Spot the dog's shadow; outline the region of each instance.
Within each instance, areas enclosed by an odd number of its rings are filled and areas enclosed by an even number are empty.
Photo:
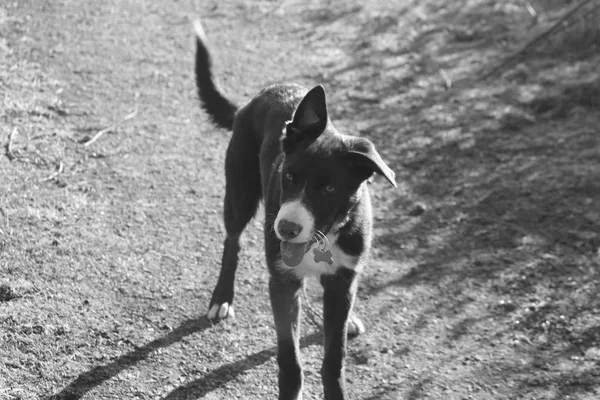
[[[161,348],[165,348],[180,341],[185,337],[205,330],[212,327],[212,323],[204,317],[185,321],[178,327],[166,335],[123,355],[111,363],[96,367],[80,375],[66,387],[56,394],[49,396],[46,400],[76,400],[80,399],[94,388],[117,375],[124,370],[133,366],[139,362],[146,359],[155,351]],[[178,399],[196,398],[204,395],[222,386],[246,371],[264,363],[277,354],[276,347],[273,347],[263,350],[233,363],[227,364],[191,382],[172,391],[164,399]],[[321,340],[322,332],[316,332],[302,339],[300,344],[303,348],[314,344]]]
[[[216,369],[207,374],[176,389],[163,398],[163,400],[178,400],[195,399],[200,398],[233,380],[246,371],[263,364],[276,355],[277,351],[276,345],[272,347],[250,355],[243,359],[223,366]],[[321,342],[322,338],[322,332],[318,331],[305,337],[300,340],[300,347],[304,348]]]
[[[155,340],[128,353],[123,355],[111,363],[96,367],[80,375],[72,382],[58,393],[49,397],[48,400],[74,400],[82,398],[85,394],[118,374],[122,371],[130,367],[147,358],[153,352],[158,349],[167,347],[194,333],[203,331],[212,326],[210,322],[205,318],[198,318],[190,320],[184,321],[181,325],[170,332],[166,335]]]

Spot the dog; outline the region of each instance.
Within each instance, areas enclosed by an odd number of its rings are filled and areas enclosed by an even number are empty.
[[[369,140],[339,133],[328,117],[325,90],[319,85],[310,90],[295,84],[278,84],[266,87],[241,108],[228,99],[216,83],[206,37],[200,21],[195,21],[196,47],[195,66],[196,82],[201,105],[215,125],[233,132],[226,152],[225,175],[224,221],[226,232],[220,273],[210,301],[207,318],[216,320],[233,317],[234,282],[240,248],[240,235],[249,221],[253,218],[262,198],[265,210],[264,238],[267,265],[270,273],[269,290],[277,337],[279,400],[301,399],[303,375],[299,352],[301,301],[300,295],[306,276],[318,276],[324,289],[323,305],[324,356],[321,371],[325,400],[346,400],[344,369],[347,335],[363,333],[363,323],[352,312],[359,275],[366,263],[372,239],[372,212],[367,184],[373,174],[383,175],[395,188],[395,174],[385,163]]]

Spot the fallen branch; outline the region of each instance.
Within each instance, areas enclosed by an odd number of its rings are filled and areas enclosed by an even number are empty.
[[[137,115],[138,109],[137,104],[136,106],[133,112],[132,112],[126,116],[121,120],[110,126],[101,130],[95,134],[92,138],[83,144],[86,148],[92,144],[96,141],[104,134],[108,132],[113,131],[120,125],[125,122],[133,118]]]
[[[596,0],[584,0],[576,5],[555,23],[550,27],[535,37],[517,52],[503,60],[502,62],[480,78],[481,80],[485,80],[497,74],[501,70],[517,61],[519,59],[527,52],[536,46],[541,42],[545,40],[554,33],[561,28],[564,22],[578,12],[581,8]]]
[[[8,143],[6,145],[6,154],[7,158],[11,161],[16,158],[12,152],[12,145],[14,138],[16,135],[18,130],[15,126],[9,135],[8,139]]]
[[[60,161],[56,171],[50,175],[46,178],[41,181],[42,182],[46,182],[54,179],[63,172],[64,168],[62,161]]]

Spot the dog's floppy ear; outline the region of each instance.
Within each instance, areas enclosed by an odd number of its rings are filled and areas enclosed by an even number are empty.
[[[396,188],[395,174],[385,163],[370,140],[363,138],[354,138],[349,148],[348,157],[352,165],[359,173],[364,175],[364,180],[371,176],[374,172],[383,176]]]
[[[282,141],[283,149],[285,153],[290,153],[299,143],[305,139],[314,140],[322,134],[326,127],[328,120],[328,115],[324,88],[320,84],[309,91],[302,100],[296,110],[292,121],[287,124],[284,137]]]

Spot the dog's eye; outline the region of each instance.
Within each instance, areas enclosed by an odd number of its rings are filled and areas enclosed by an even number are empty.
[[[325,186],[324,191],[329,194],[336,192],[337,188],[333,185],[330,184]]]
[[[293,181],[293,177],[291,173],[290,172],[286,172],[284,176],[285,176],[285,179],[289,181]]]

